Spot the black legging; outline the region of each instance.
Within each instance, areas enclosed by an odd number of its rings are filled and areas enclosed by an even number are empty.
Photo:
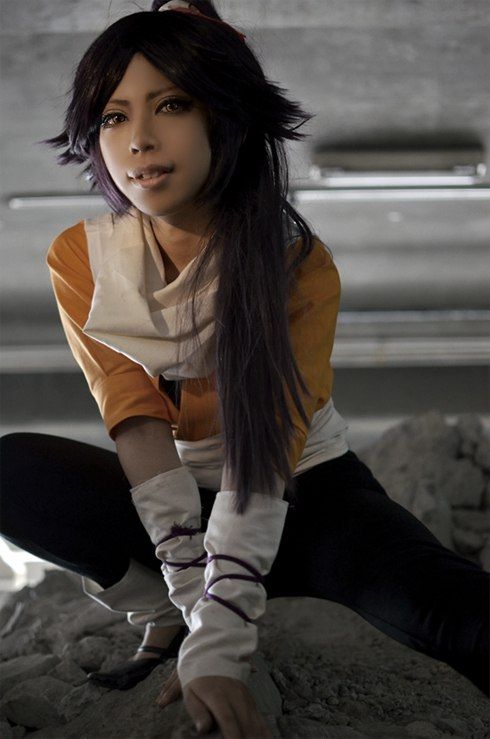
[[[351,450],[342,456],[320,464],[297,476],[297,501],[288,510],[279,551],[265,582],[268,599],[283,596],[308,596],[337,602],[349,607],[382,632],[409,647],[449,664],[489,696],[489,627],[490,575],[479,566],[446,548],[412,513],[391,499],[367,467]],[[1,484],[0,533],[19,547],[64,568],[93,579],[106,587],[120,580],[127,570],[130,557],[159,572],[161,563],[131,501],[130,488],[116,453],[85,443],[46,434],[19,432],[1,437]],[[203,524],[205,530],[216,492],[200,487]]]

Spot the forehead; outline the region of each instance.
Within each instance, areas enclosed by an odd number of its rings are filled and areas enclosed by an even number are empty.
[[[119,101],[129,102],[129,98],[140,99],[148,99],[149,93],[165,91],[177,91],[181,89],[176,85],[162,72],[153,65],[141,54],[138,53],[133,56],[128,65],[122,78],[114,90],[111,96],[111,102],[115,97]]]

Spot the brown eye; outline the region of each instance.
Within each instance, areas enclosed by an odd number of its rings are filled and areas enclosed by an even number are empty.
[[[119,113],[111,113],[103,116],[102,117],[100,122],[100,126],[103,127],[113,127],[112,125],[110,126],[107,125],[108,121],[119,116],[119,117],[123,117],[123,114]]]
[[[188,99],[184,98],[172,97],[173,98],[168,98],[161,103],[157,110],[159,111],[169,105],[176,105],[182,109],[180,110],[189,110],[192,106],[192,101]],[[179,111],[172,110],[168,112],[177,112]]]

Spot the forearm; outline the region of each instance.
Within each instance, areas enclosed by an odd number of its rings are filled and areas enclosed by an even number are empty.
[[[164,420],[143,416],[126,419],[119,424],[114,435],[119,459],[130,484],[131,499],[137,513],[155,548],[156,557],[162,561],[162,573],[168,588],[168,595],[173,604],[181,610],[185,622],[190,629],[192,608],[203,592],[203,572],[206,556],[203,544],[203,534],[200,530],[201,524],[201,503],[198,485],[188,467],[181,463],[172,434],[171,424]]]
[[[131,486],[134,487],[145,481],[150,479],[159,474],[183,466],[176,448],[172,432],[171,424],[166,420],[144,416],[135,416],[126,419],[118,425],[115,435],[115,440],[118,457],[124,472]]]

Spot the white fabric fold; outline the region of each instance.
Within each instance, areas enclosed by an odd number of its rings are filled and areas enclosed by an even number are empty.
[[[161,374],[168,380],[209,376],[215,368],[214,304],[218,283],[217,257],[213,254],[202,275],[196,297],[196,320],[201,348],[193,337],[190,306],[192,302],[187,295],[191,279],[197,267],[198,256],[192,259],[175,280],[167,285],[162,257],[148,216],[134,207],[124,216],[118,217],[111,213],[85,221],[90,263],[94,280],[94,292],[90,311],[83,329],[84,333],[141,364],[149,375],[155,377]]]
[[[211,585],[211,580],[222,575],[254,576],[246,566],[226,559],[214,559],[208,562],[204,575],[206,590],[209,586],[209,593],[198,600],[192,612],[190,632],[181,644],[177,667],[179,678],[183,688],[195,678],[205,676],[227,676],[247,683],[251,669],[249,659],[256,650],[258,643],[257,626],[253,622],[265,612],[267,594],[262,583],[248,580],[226,577]],[[289,505],[288,501],[252,492],[248,508],[243,515],[235,513],[233,503],[234,491],[220,491],[216,496],[204,540],[204,545],[208,555],[228,555],[242,560],[264,576],[269,572],[278,551]],[[220,602],[210,599],[209,594],[225,600],[245,613],[245,618]]]
[[[183,620],[181,612],[169,598],[167,586],[159,573],[130,558],[128,569],[122,579],[105,589],[93,579],[82,576],[82,586],[83,592],[104,607],[115,612],[126,612],[128,622],[135,626],[143,626],[147,624],[152,624],[156,626],[168,626],[182,624]]]
[[[182,611],[182,615],[189,628],[191,624],[191,611],[203,591],[206,556],[203,542],[204,534],[198,530],[201,528],[201,506],[199,490],[196,482],[189,470],[183,466],[159,474],[130,489],[133,503],[139,516],[155,547],[155,554],[162,562],[161,570],[168,588],[169,599]],[[197,530],[197,532],[171,536],[179,532],[172,530],[174,526]],[[182,569],[178,566],[198,560],[194,565]],[[173,537],[165,541],[161,541],[169,536]]]

